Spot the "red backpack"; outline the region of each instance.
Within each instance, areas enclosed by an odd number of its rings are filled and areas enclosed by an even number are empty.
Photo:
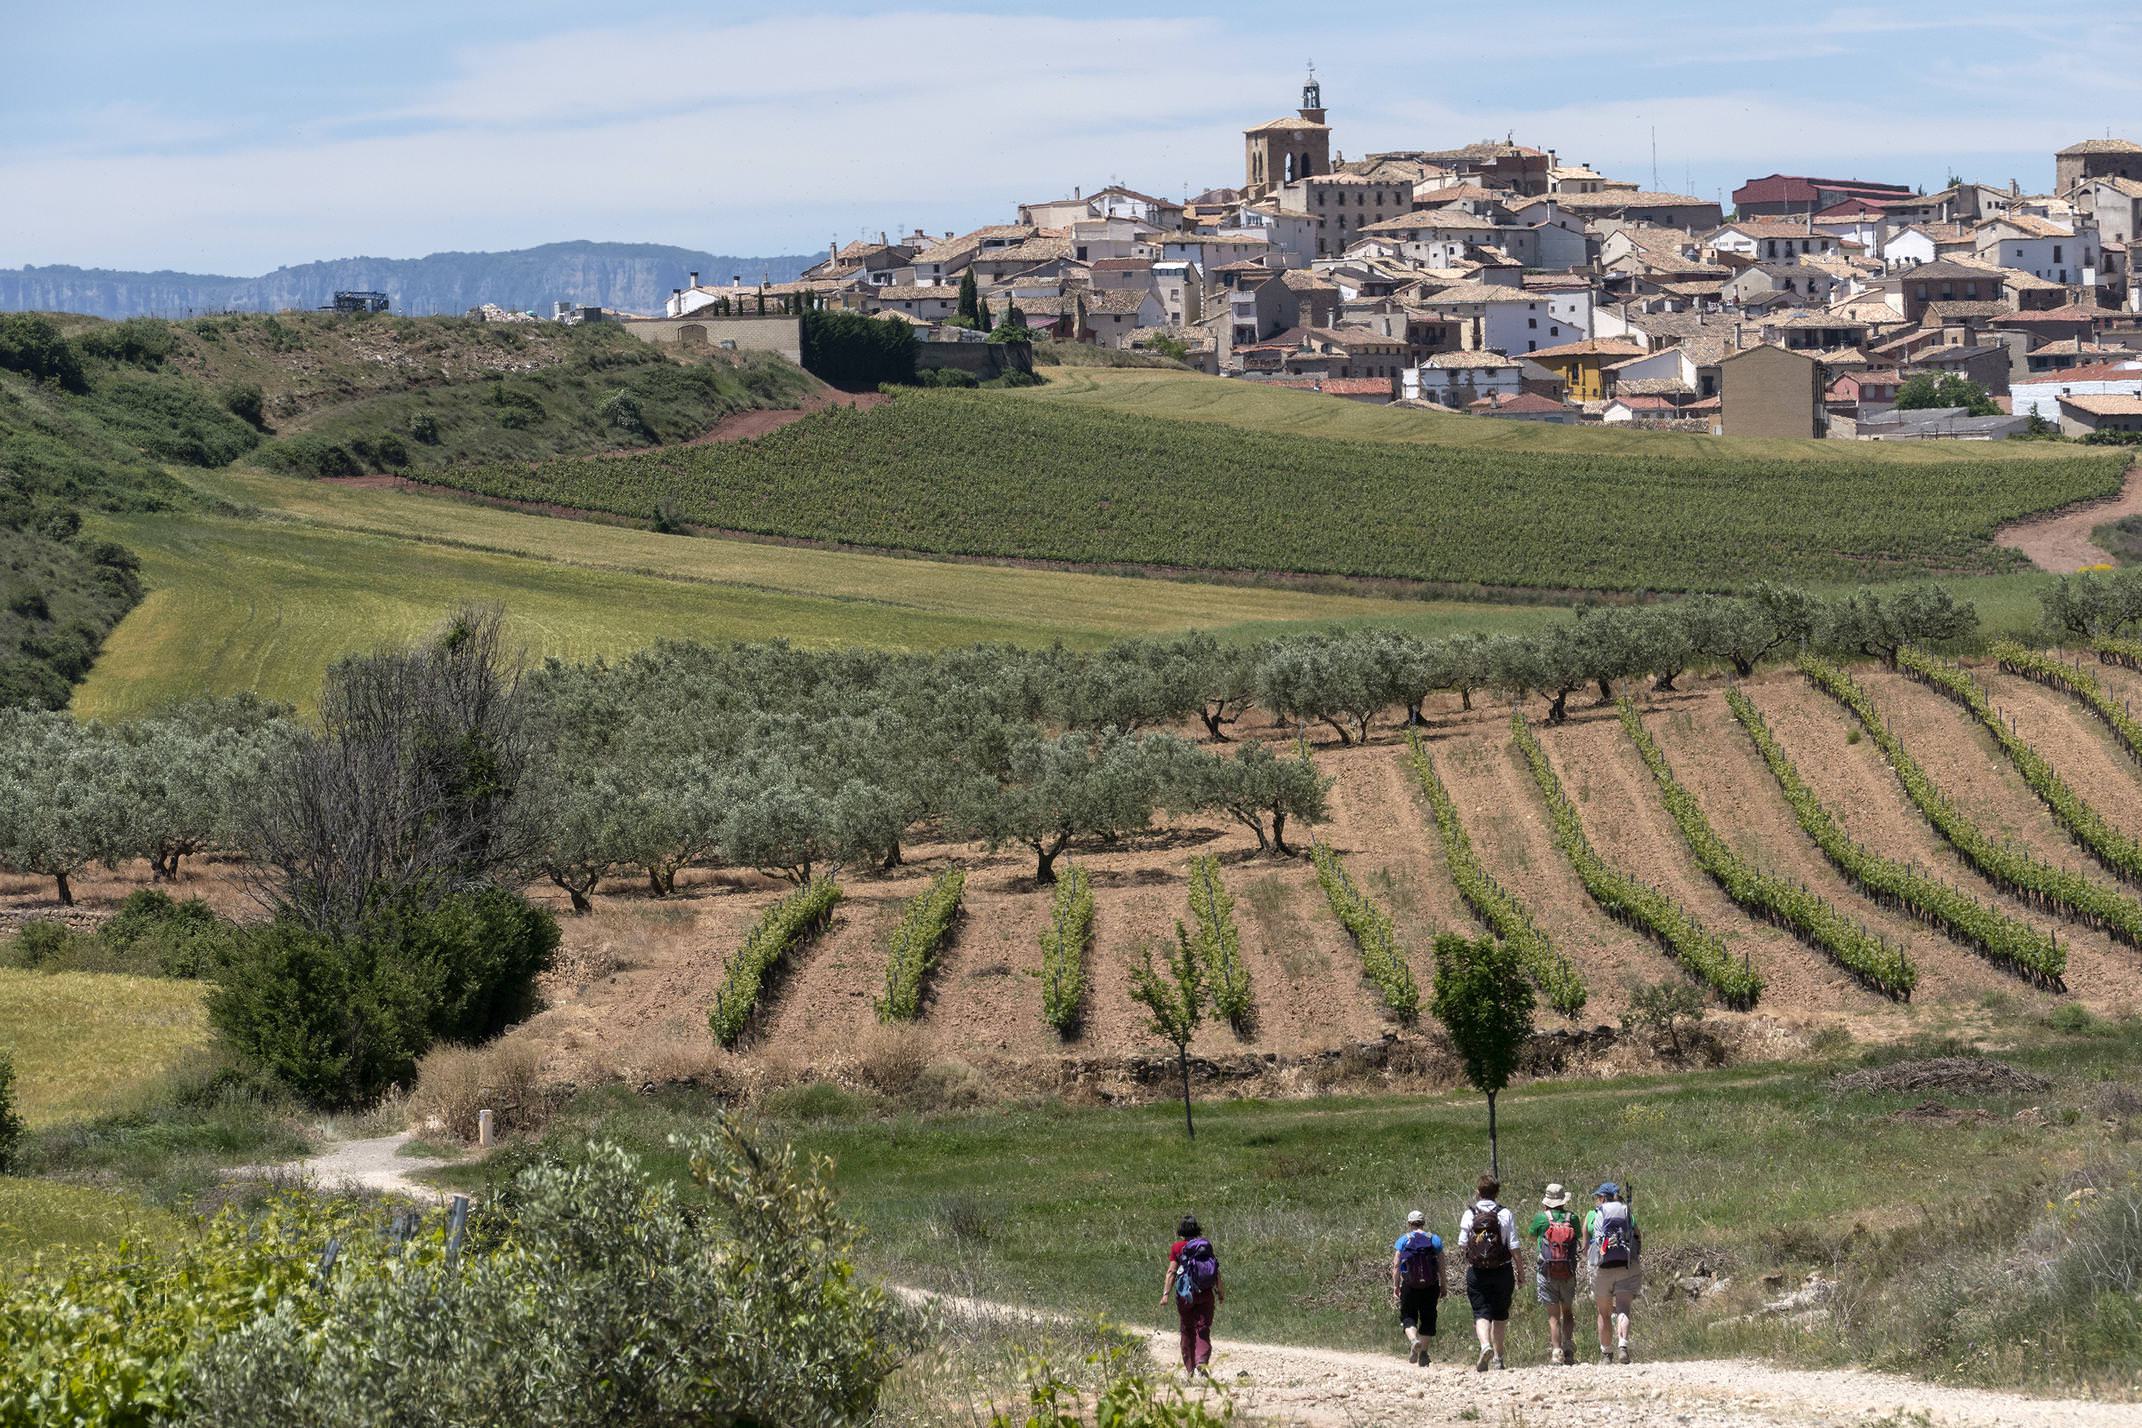
[[[1573,1216],[1564,1215],[1558,1218],[1551,1217],[1540,1242],[1540,1267],[1543,1274],[1551,1279],[1566,1279],[1573,1276],[1578,1258],[1580,1236]]]

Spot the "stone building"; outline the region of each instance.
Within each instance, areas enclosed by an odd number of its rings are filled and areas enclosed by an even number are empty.
[[[1769,344],[1749,347],[1727,355],[1719,362],[1722,434],[1729,436],[1809,438],[1823,436],[1823,364],[1810,355]]]
[[[2077,186],[2090,179],[2113,177],[2142,181],[2142,146],[2125,139],[2104,138],[2087,140],[2069,146],[2057,152],[2055,193],[2064,196],[2070,194]]]
[[[1245,193],[1254,201],[1309,176],[1331,173],[1330,131],[1322,104],[1320,86],[1312,71],[1302,90],[1301,104],[1296,117],[1275,119],[1245,131]]]

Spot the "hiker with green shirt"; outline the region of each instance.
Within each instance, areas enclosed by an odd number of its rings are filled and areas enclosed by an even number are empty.
[[[1549,1183],[1538,1210],[1525,1231],[1535,1244],[1535,1298],[1547,1310],[1551,1365],[1567,1366],[1574,1363],[1574,1304],[1578,1283],[1577,1267],[1583,1253],[1583,1232],[1574,1213],[1567,1208],[1570,1198],[1563,1184]]]

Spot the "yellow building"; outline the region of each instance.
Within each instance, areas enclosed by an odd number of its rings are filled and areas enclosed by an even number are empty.
[[[1630,341],[1594,338],[1537,350],[1523,355],[1525,360],[1546,368],[1564,380],[1568,400],[1578,402],[1604,402],[1609,396],[1608,366],[1644,354],[1649,350]]]

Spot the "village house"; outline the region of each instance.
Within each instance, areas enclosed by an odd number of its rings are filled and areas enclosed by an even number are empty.
[[[2010,382],[2011,410],[2018,415],[2035,415],[2048,423],[2060,420],[2059,402],[2064,398],[2112,396],[2142,397],[2142,353],[2135,357],[2015,380]]]
[[[2104,432],[2142,433],[2142,396],[2108,394],[2063,397],[2058,400],[2059,428],[2064,435],[2079,437]]]
[[[1610,379],[1606,371],[1611,365],[1627,359],[1646,355],[1646,349],[1634,342],[1621,339],[1587,339],[1528,352],[1529,360],[1563,380],[1570,399],[1580,402],[1602,402],[1609,396]]]
[[[1476,351],[1439,352],[1401,370],[1401,394],[1405,399],[1430,403],[1454,410],[1462,410],[1483,399],[1496,396],[1515,396],[1522,388],[1521,363],[1497,352]]]
[[[1729,353],[1720,360],[1721,434],[1729,436],[1782,437],[1819,437],[1824,434],[1823,365],[1815,357],[1764,343]]]

